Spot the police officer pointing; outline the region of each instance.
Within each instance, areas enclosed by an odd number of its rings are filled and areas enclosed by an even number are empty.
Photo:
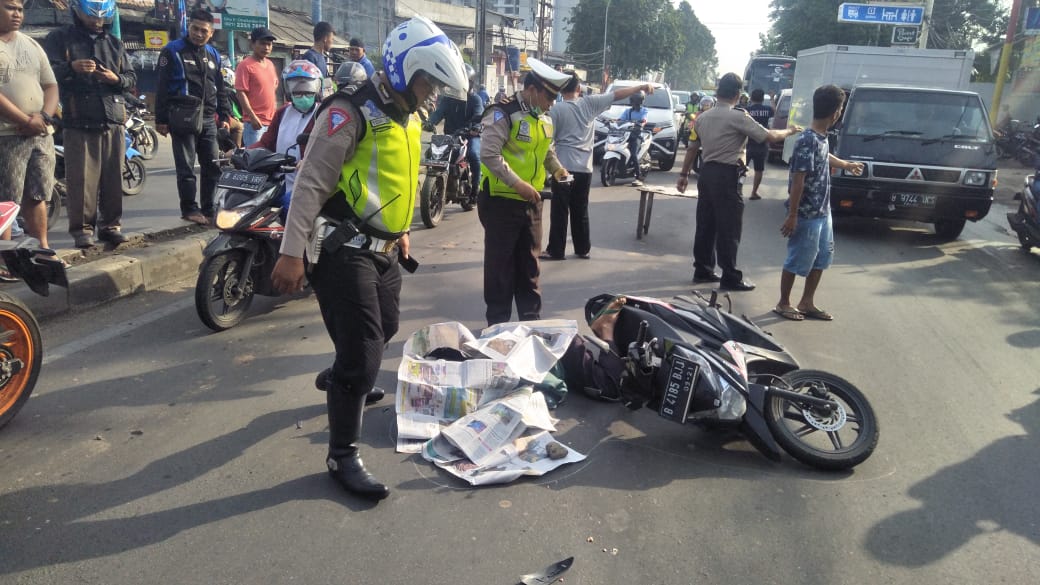
[[[676,188],[682,193],[686,189],[691,168],[700,151],[703,162],[697,179],[698,197],[696,216],[696,228],[693,250],[694,262],[693,283],[719,282],[722,290],[751,291],[756,286],[743,278],[743,274],[736,266],[737,253],[741,237],[744,203],[741,191],[742,177],[746,169],[745,146],[748,140],[778,142],[802,130],[792,124],[785,130],[767,130],[742,110],[734,108],[739,99],[743,82],[736,73],[728,73],[719,80],[716,94],[717,105],[696,117],[690,144],[687,150]],[[722,272],[721,277],[714,273],[716,260]]]
[[[273,283],[283,294],[300,290],[304,280],[304,255],[312,266],[310,277],[326,328],[336,349],[333,367],[319,375],[317,385],[326,391],[329,431],[329,448],[326,462],[330,475],[348,491],[377,501],[388,496],[390,490],[367,471],[359,455],[363,407],[377,377],[385,343],[397,332],[401,283],[398,261],[410,259],[408,232],[414,208],[420,156],[420,123],[411,113],[438,91],[464,100],[468,83],[460,50],[430,20],[417,16],[393,29],[384,44],[384,70],[356,90],[351,86],[326,99],[317,113],[306,156],[297,176],[280,256],[272,274]]]

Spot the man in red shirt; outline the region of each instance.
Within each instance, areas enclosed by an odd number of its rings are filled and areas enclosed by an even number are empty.
[[[243,135],[243,145],[248,146],[256,143],[267,129],[270,124],[277,106],[277,90],[279,82],[279,73],[275,65],[268,57],[273,49],[274,35],[270,30],[264,27],[257,27],[251,32],[250,39],[253,53],[241,61],[235,71],[235,87],[242,112],[244,128]]]

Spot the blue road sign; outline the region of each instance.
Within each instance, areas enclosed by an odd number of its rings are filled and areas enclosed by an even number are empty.
[[[838,22],[902,25],[919,25],[923,23],[924,6],[872,4],[853,3],[842,3],[839,7]]]
[[[1040,8],[1031,7],[1027,8],[1025,25],[1024,29],[1027,31],[1040,31]]]

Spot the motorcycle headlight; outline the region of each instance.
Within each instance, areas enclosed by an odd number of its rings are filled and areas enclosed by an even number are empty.
[[[230,229],[236,226],[253,208],[251,207],[240,207],[232,209],[221,209],[217,211],[215,223],[218,229]]]
[[[987,183],[988,173],[981,171],[966,171],[963,182],[967,186],[982,186]]]

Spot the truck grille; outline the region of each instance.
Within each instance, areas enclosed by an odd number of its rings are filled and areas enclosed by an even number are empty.
[[[915,168],[919,168],[922,176],[922,180],[930,182],[949,183],[959,183],[961,179],[961,171],[954,169],[947,169],[881,164],[872,164],[872,175],[876,178],[903,180],[909,177]]]

